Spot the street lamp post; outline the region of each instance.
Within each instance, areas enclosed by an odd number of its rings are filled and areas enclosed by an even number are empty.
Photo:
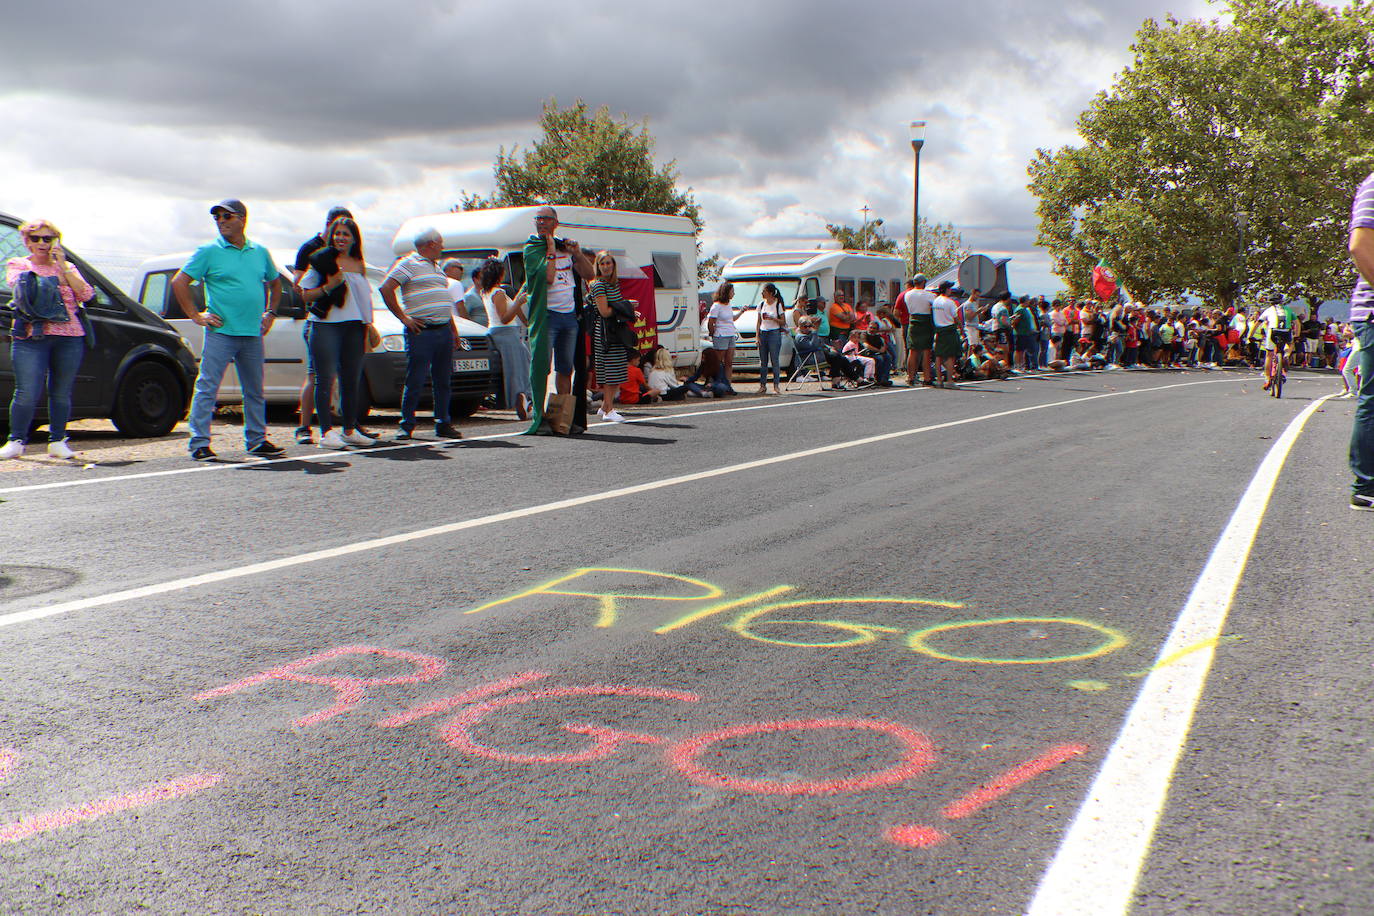
[[[910,125],[910,131],[911,143],[914,154],[913,205],[912,256],[912,275],[919,273],[919,181],[920,155],[924,142],[926,121],[912,121]]]

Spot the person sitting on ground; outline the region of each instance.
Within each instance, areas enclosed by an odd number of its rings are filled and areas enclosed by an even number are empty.
[[[646,356],[629,361],[626,371],[626,381],[619,386],[617,397],[618,402],[622,404],[654,403],[660,399],[659,393],[648,386],[644,370],[644,364],[650,357]]]
[[[966,379],[1002,379],[1007,377],[1007,366],[1002,360],[988,350],[982,343],[971,345],[960,366],[961,376]]]
[[[675,371],[671,353],[667,349],[660,347],[654,351],[652,367],[647,377],[647,387],[658,394],[663,401],[680,401],[688,397],[705,398],[710,395],[696,382],[679,382]]]
[[[695,384],[699,380],[704,383],[703,388],[713,397],[720,398],[734,396],[735,392],[725,379],[724,372],[724,362],[719,351],[710,345],[701,352],[699,364],[684,384]]]

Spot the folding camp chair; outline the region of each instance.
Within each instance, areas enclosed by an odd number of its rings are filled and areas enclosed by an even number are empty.
[[[793,371],[784,386],[784,390],[791,391],[799,389],[802,385],[812,381],[824,381],[829,375],[829,368],[822,351],[814,351],[794,358]]]

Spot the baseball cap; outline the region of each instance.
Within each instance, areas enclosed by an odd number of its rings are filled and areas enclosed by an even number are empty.
[[[952,281],[944,280],[939,283],[937,287],[937,292],[943,293],[952,289],[953,285]]]
[[[917,273],[912,278],[912,282],[918,285],[923,285],[928,282],[928,278],[922,273]]]
[[[950,290],[954,295],[959,296],[963,296],[967,295],[966,291],[962,288],[956,285]]]
[[[214,205],[209,209],[212,215],[218,210],[224,210],[236,213],[245,217],[247,216],[247,209],[243,202],[237,199],[225,199]]]

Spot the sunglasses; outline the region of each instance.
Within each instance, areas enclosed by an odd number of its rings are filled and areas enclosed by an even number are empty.
[[[28,235],[28,241],[35,243],[54,243],[58,237],[55,235]]]
[[[230,211],[221,210],[216,212],[212,215],[215,221],[223,221],[237,218],[240,214]]]

